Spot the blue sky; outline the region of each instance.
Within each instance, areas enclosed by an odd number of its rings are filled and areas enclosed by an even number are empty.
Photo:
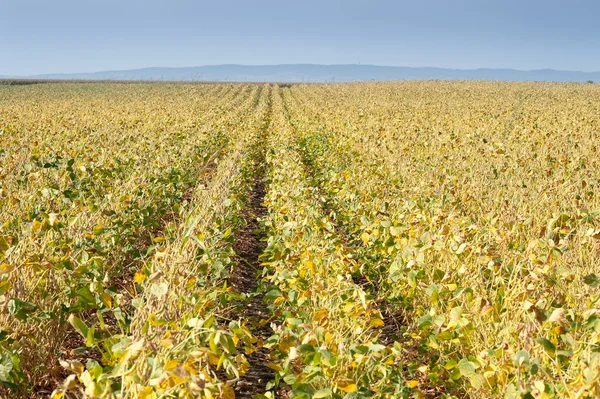
[[[248,64],[313,63],[329,64],[348,63],[407,66],[429,66],[459,68],[477,68],[481,67],[531,69],[546,68],[600,72],[600,0],[452,0],[371,0],[319,1],[231,0],[209,1],[174,0],[167,1],[149,0],[0,0],[0,75],[22,75],[63,72],[86,72],[159,66],[192,66],[229,63]]]

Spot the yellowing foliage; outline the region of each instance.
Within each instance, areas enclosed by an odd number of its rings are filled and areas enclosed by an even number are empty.
[[[426,81],[319,85],[199,84],[42,84],[26,86],[0,86],[0,395],[26,397],[54,390],[53,397],[232,398],[239,394],[236,383],[253,368],[252,355],[267,350],[271,381],[264,381],[258,398],[273,398],[283,390],[289,398],[392,398],[415,397],[590,398],[600,396],[600,200],[599,196],[600,85]],[[257,323],[272,328],[272,337],[261,336],[239,305],[246,297],[228,284],[233,271],[244,267],[231,245],[245,224],[247,197],[257,179],[265,180],[262,267],[259,286],[270,314]]]

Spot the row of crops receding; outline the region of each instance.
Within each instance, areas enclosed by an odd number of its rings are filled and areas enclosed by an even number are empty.
[[[61,84],[0,87],[0,398],[336,398],[591,398],[600,396],[600,225],[600,88],[596,85],[523,83],[426,81],[316,85],[228,84]]]

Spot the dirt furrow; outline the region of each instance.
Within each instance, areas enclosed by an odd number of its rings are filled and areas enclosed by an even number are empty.
[[[250,368],[240,379],[235,386],[236,398],[251,398],[256,394],[264,394],[267,382],[273,379],[274,371],[266,366],[270,361],[269,350],[262,347],[262,343],[274,333],[267,322],[269,315],[268,309],[263,302],[264,294],[260,289],[259,279],[262,275],[259,257],[267,244],[262,240],[264,236],[259,220],[267,212],[262,203],[265,191],[262,175],[255,177],[251,193],[249,195],[248,207],[242,212],[244,217],[247,221],[246,225],[237,233],[233,247],[236,253],[235,261],[238,265],[230,279],[230,283],[236,291],[247,295],[247,299],[236,306],[236,311],[241,313],[240,318],[246,322],[248,327],[258,340],[255,351],[246,355]]]
[[[268,382],[274,379],[274,370],[266,365],[272,362],[269,349],[263,347],[263,343],[274,333],[269,323],[270,313],[264,301],[264,297],[266,290],[261,282],[263,268],[260,264],[259,258],[266,247],[266,236],[261,221],[267,210],[263,203],[265,195],[265,137],[270,126],[272,112],[269,98],[269,106],[258,142],[256,152],[255,168],[251,190],[248,194],[247,207],[241,211],[241,216],[246,220],[246,224],[235,233],[233,248],[236,254],[234,260],[237,266],[230,277],[229,282],[236,291],[246,295],[246,299],[237,304],[234,309],[237,314],[232,314],[230,318],[243,320],[257,340],[253,352],[245,354],[249,364],[249,369],[236,383],[234,387],[236,398],[252,398],[256,395],[265,394]]]

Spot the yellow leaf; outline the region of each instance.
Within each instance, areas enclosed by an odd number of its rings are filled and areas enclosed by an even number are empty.
[[[312,274],[316,273],[316,269],[314,264],[309,258],[307,261],[306,259],[305,265],[310,271]]]
[[[366,233],[362,233],[361,238],[364,244],[368,244],[370,240],[370,236],[369,234],[365,232]]]
[[[251,367],[250,366],[246,359],[243,355],[240,354],[236,356],[237,368],[240,375],[245,375],[249,369]]]
[[[543,381],[539,380],[535,381],[533,382],[535,383],[533,383],[536,389],[541,393],[545,391],[545,385]]]
[[[320,323],[322,320],[326,318],[328,314],[328,310],[324,308],[320,308],[314,313],[313,318],[316,321]]]
[[[419,384],[419,382],[415,380],[411,380],[406,383],[406,385],[410,388],[414,388],[418,386]]]
[[[134,276],[134,282],[138,284],[140,284],[146,279],[146,275],[144,273],[140,272],[136,272]]]
[[[112,297],[107,293],[105,292],[101,294],[103,304],[108,308],[111,308],[112,306]]]
[[[235,395],[234,391],[230,385],[224,385],[221,394],[221,399],[235,399]]]
[[[15,267],[9,264],[5,263],[0,265],[0,275],[3,274],[7,274],[13,271]]]
[[[75,388],[78,382],[77,376],[76,374],[72,374],[66,378],[63,383],[63,386],[65,390],[69,390]]]
[[[40,221],[35,220],[32,224],[32,230],[37,233],[38,232],[40,231],[42,227],[42,223],[38,222]]]
[[[266,366],[271,369],[279,372],[284,370],[282,368],[279,364],[272,363],[267,363]]]
[[[492,312],[494,308],[492,306],[488,305],[487,305],[482,308],[481,313],[482,316],[486,316],[492,313]]]
[[[145,387],[142,391],[138,393],[138,398],[143,399],[153,399],[157,396],[154,393],[152,388],[150,387]]]
[[[157,326],[164,325],[160,322],[161,321],[157,319],[155,314],[153,313],[152,313],[148,316],[148,320],[151,326]]]
[[[187,380],[188,379],[179,376],[179,375],[172,373],[170,373],[168,379],[168,385],[171,386],[175,386],[184,384]]]
[[[194,277],[190,277],[187,281],[185,287],[188,291],[189,290],[193,289],[196,283],[196,278]]]
[[[173,341],[172,339],[168,338],[161,340],[161,346],[167,349],[169,349],[173,347],[174,346]]]
[[[64,368],[73,372],[79,374],[83,373],[85,369],[84,366],[80,361],[76,360],[71,360],[67,361],[63,360],[59,360],[59,364]]]
[[[466,249],[467,247],[467,243],[462,243],[457,250],[456,253],[458,255],[462,254]]]
[[[347,393],[351,393],[356,391],[358,388],[357,386],[352,380],[348,379],[342,379],[337,382],[337,387],[341,390]]]
[[[80,378],[85,387],[84,391],[86,396],[92,397],[96,397],[101,393],[92,377],[90,373],[86,370],[81,376]]]
[[[456,291],[457,287],[457,284],[453,283],[446,285],[449,291],[454,292],[452,291]]]
[[[382,319],[375,317],[370,320],[370,324],[371,326],[376,328],[379,327],[384,327],[385,325],[384,321]]]
[[[219,363],[220,359],[220,357],[212,351],[207,353],[208,355],[208,362],[213,365],[217,365]]]
[[[143,338],[137,341],[136,341],[129,345],[125,351],[123,355],[123,359],[134,359],[138,357],[144,350],[146,344],[146,340]]]

